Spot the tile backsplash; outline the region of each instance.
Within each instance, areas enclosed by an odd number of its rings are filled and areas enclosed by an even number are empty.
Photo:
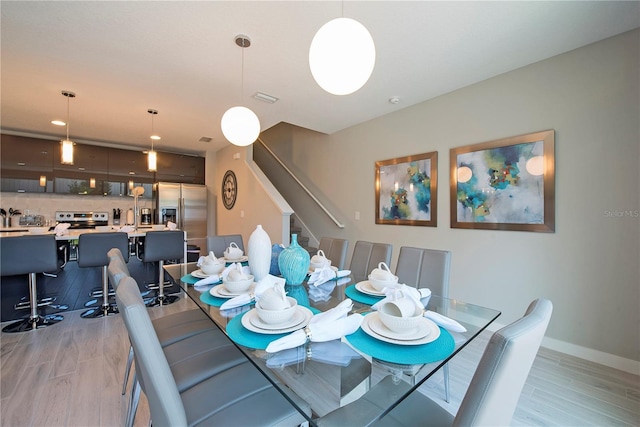
[[[57,194],[13,193],[2,192],[0,195],[0,206],[7,211],[11,208],[21,211],[22,214],[42,215],[47,219],[55,220],[55,211],[92,211],[105,212],[109,213],[109,223],[112,224],[113,209],[121,208],[122,212],[121,220],[124,222],[126,218],[126,213],[129,208],[133,208],[133,197],[105,196],[84,196]],[[147,199],[139,199],[139,208],[153,208],[152,200]]]

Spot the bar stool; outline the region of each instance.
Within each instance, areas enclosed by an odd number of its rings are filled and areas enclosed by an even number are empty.
[[[29,318],[15,322],[3,328],[3,332],[22,332],[48,326],[63,320],[61,315],[51,315],[39,316],[38,311],[38,305],[36,279],[36,272],[53,271],[57,268],[57,249],[55,235],[34,235],[32,236],[25,236],[7,237],[0,239],[0,276],[7,276],[28,274],[30,307],[30,314]]]
[[[145,245],[143,259],[144,262],[158,262],[158,271],[157,296],[146,306],[166,305],[171,304],[180,298],[174,295],[164,295],[165,277],[163,266],[165,261],[170,260],[180,260],[184,258],[185,244],[185,235],[183,231],[151,231],[146,233],[145,238]]]
[[[107,254],[110,249],[114,248],[118,248],[122,254],[128,258],[128,234],[119,232],[85,233],[79,236],[78,251],[78,267],[101,267],[102,277],[102,304],[98,307],[93,307],[81,314],[82,318],[95,318],[117,313],[117,305],[109,303],[109,290],[108,273],[107,268],[110,260]]]

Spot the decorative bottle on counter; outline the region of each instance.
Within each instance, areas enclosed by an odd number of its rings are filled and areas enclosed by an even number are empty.
[[[297,238],[297,234],[292,234],[292,241],[288,248],[283,249],[279,256],[278,261],[279,268],[282,275],[285,279],[287,285],[301,285],[303,282],[308,272],[310,264],[310,256],[308,252],[298,244]]]
[[[271,259],[271,241],[267,232],[263,229],[261,225],[257,225],[257,227],[251,235],[248,242],[248,263],[252,274],[256,283],[269,274]]]

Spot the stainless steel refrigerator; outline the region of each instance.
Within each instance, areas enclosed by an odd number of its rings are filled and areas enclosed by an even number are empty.
[[[187,232],[187,245],[195,245],[201,248],[206,253],[207,222],[207,190],[205,185],[158,182],[155,198],[156,204],[156,222],[165,224],[169,221],[176,223],[179,229]]]

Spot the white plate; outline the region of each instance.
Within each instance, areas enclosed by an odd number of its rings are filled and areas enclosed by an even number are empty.
[[[242,262],[248,261],[248,256],[242,256],[242,257],[235,259],[231,259],[224,257],[225,261],[225,262],[229,263]]]
[[[245,291],[237,293],[232,292],[230,291],[225,287],[224,286],[224,282],[219,289],[217,291],[219,294],[229,298],[241,295],[241,294],[250,293],[252,292],[255,286],[255,283],[252,283],[249,288]]]
[[[299,310],[295,309],[293,314],[291,318],[286,322],[279,324],[269,324],[264,322],[259,316],[256,310],[256,316],[252,316],[249,320],[252,325],[258,328],[266,330],[279,330],[286,329],[300,325],[304,321],[306,317],[304,312]]]
[[[329,267],[335,272],[339,271],[338,270],[338,268],[334,266]],[[308,273],[310,275],[316,270],[310,267]]]
[[[201,269],[197,269],[199,270],[196,270],[191,273],[190,274],[194,277],[203,279],[213,275],[211,275],[204,273]]]
[[[369,321],[368,325],[371,330],[377,334],[392,339],[404,341],[409,341],[421,339],[427,337],[432,331],[428,322],[418,321],[416,328],[402,332],[397,332],[390,329],[383,323],[379,316],[376,316],[376,318]]]
[[[428,319],[424,318],[424,326],[430,329],[427,335],[418,339],[410,339],[405,335],[401,335],[400,339],[387,337],[376,332],[373,329],[378,328],[386,328],[379,319],[377,313],[373,313],[366,316],[363,321],[361,327],[364,332],[370,336],[378,340],[398,345],[422,345],[436,340],[440,335],[440,330],[436,324]],[[394,333],[387,329],[390,334]],[[377,321],[380,325],[375,325]],[[372,330],[372,323],[374,324]]]
[[[385,296],[385,293],[382,292],[375,289],[368,280],[358,282],[355,286],[356,289],[361,292],[369,295],[376,296]]]
[[[247,330],[262,334],[279,334],[292,332],[306,327],[313,316],[313,314],[307,307],[297,306],[296,312],[292,318],[293,321],[300,312],[302,314],[303,318],[302,322],[280,329],[265,329],[254,325],[255,319],[259,322],[262,323],[259,319],[255,308],[246,313],[241,319],[241,323]],[[276,325],[281,328],[282,328],[282,325]],[[272,327],[274,325],[267,325]]]
[[[219,298],[229,299],[240,295],[242,294],[232,294],[227,291],[223,284],[219,284],[210,289],[209,292],[212,296]],[[248,293],[252,291],[253,287],[251,288],[243,293]]]

